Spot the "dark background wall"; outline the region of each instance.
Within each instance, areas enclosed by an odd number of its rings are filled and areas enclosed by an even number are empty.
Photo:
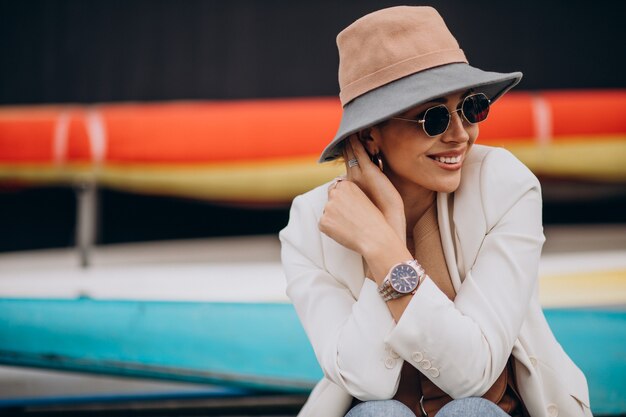
[[[365,13],[403,2],[360,0],[342,1],[252,0],[213,1],[185,0],[74,0],[4,1],[0,2],[0,103],[92,102],[134,100],[204,99],[330,95],[337,94],[337,56],[334,37],[340,30]],[[626,1],[504,1],[488,0],[466,1],[443,0],[420,3],[435,6],[442,14],[472,63],[480,67],[501,71],[522,70],[525,74],[521,89],[625,87],[624,75],[626,28]]]
[[[347,1],[248,0],[217,1],[181,0],[66,0],[10,1],[0,0],[0,104],[78,103],[188,99],[230,99],[337,95],[337,58],[335,35],[358,17],[374,10],[403,3],[388,1],[355,0]],[[462,1],[444,0],[420,3],[437,7],[474,66],[500,71],[522,70],[525,76],[519,89],[625,88],[626,1]],[[287,222],[287,208],[256,210],[228,208],[204,202],[139,196],[102,189],[100,243],[139,240],[275,232]],[[72,245],[75,203],[72,189],[23,189],[0,186],[0,250]],[[546,222],[573,222],[626,221],[624,196],[576,203],[548,202],[545,213]]]

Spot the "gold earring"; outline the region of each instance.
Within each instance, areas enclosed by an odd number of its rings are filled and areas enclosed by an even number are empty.
[[[380,152],[379,154],[378,152],[374,157],[376,159],[375,163],[376,162],[381,172],[384,172],[384,167]]]

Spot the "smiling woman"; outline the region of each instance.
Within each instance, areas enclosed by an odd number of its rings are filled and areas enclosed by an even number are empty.
[[[343,114],[337,134],[321,154],[321,163],[343,157],[347,174],[294,199],[288,225],[280,234],[288,292],[325,374],[299,416],[361,417],[464,416],[591,416],[586,378],[563,351],[545,321],[536,289],[539,259],[544,239],[541,219],[542,203],[539,183],[532,173],[508,151],[475,144],[479,134],[478,123],[486,119],[491,105],[520,81],[522,73],[490,73],[471,66],[436,10],[429,7],[393,7],[366,15],[337,35],[340,59],[339,76]]]

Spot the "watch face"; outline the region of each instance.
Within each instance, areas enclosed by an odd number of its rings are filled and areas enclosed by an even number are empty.
[[[414,268],[409,265],[401,264],[393,268],[390,275],[390,282],[393,289],[400,293],[406,294],[412,292],[417,286],[418,280],[418,276],[417,272]]]

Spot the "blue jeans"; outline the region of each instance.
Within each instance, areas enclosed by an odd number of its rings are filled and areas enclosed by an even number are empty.
[[[447,404],[437,413],[436,417],[506,417],[508,415],[494,403],[479,397],[472,397],[455,400]],[[350,410],[344,417],[416,417],[414,413],[406,406],[400,402],[395,400],[384,400],[380,401],[367,401],[359,404]]]

